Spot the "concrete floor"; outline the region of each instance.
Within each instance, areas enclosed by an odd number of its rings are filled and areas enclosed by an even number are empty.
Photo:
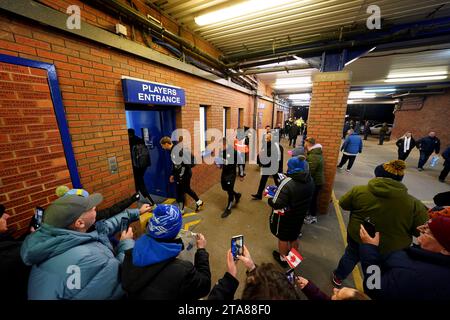
[[[255,263],[271,262],[277,265],[272,256],[272,251],[277,248],[277,239],[269,232],[269,216],[271,211],[266,199],[259,201],[251,200],[251,194],[255,193],[259,182],[259,168],[255,165],[247,165],[246,170],[247,175],[244,182],[236,181],[235,190],[242,193],[241,201],[232,211],[231,215],[224,220],[220,216],[226,204],[227,198],[226,193],[222,191],[219,183],[201,196],[206,205],[199,214],[203,219],[201,223],[194,227],[192,231],[204,233],[208,241],[207,248],[209,252],[213,284],[222,277],[226,269],[226,253],[230,246],[230,240],[233,235],[243,234],[245,238],[245,243],[249,250]],[[313,281],[325,292],[331,293],[332,287],[330,280],[330,274],[337,264],[344,250],[343,235],[340,230],[336,213],[331,202],[328,213],[320,216],[317,224],[304,226],[300,246],[300,252],[305,259],[295,271]],[[363,153],[357,157],[356,161],[351,173],[337,172],[335,186],[335,192],[337,199],[355,185],[364,184],[373,177],[373,171],[375,166],[389,160],[396,159],[396,145],[391,141],[382,146],[378,146],[376,138],[369,138],[364,144]],[[407,161],[408,167],[404,181],[411,194],[431,206],[433,197],[436,193],[449,190],[449,183],[439,183],[437,176],[442,168],[442,164],[423,172],[418,172],[416,168],[418,157],[418,151],[414,150]],[[235,298],[241,297],[245,275],[244,265],[238,264],[238,277],[241,283]],[[354,287],[355,283],[351,275],[343,285]],[[342,212],[346,226],[348,220],[348,212]],[[285,159],[288,159],[286,141],[284,139],[285,153]],[[270,178],[268,184],[274,184]]]

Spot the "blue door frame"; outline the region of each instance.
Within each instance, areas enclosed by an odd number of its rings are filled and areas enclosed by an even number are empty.
[[[68,127],[67,123],[58,80],[55,65],[43,62],[1,54],[0,55],[0,62],[46,70],[50,93],[53,104],[54,110],[58,125],[66,160],[70,175],[73,187],[76,188],[82,188],[80,179],[73,151]]]

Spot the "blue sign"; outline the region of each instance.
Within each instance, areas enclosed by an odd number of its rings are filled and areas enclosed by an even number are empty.
[[[125,78],[122,79],[123,91],[125,102],[131,103],[148,104],[162,105],[181,106],[185,105],[185,94],[184,90],[178,87],[171,86],[155,83]]]

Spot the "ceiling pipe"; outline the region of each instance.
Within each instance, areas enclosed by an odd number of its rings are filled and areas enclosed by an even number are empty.
[[[308,64],[307,66],[303,65],[304,66],[279,67],[267,68],[251,69],[245,70],[245,71],[232,74],[232,76],[248,75],[259,74],[275,72],[285,71],[287,72],[295,70],[311,69],[311,68]]]

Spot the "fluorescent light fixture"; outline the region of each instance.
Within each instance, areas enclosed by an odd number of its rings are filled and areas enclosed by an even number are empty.
[[[421,77],[442,76],[447,75],[447,70],[440,70],[438,71],[434,71],[414,72],[415,71],[391,72],[387,77],[387,79],[398,78],[406,78]]]
[[[387,92],[395,92],[398,90],[395,88],[376,88],[372,89],[368,88],[370,89],[364,89],[363,93],[377,93],[382,92],[380,93]]]
[[[367,98],[374,98],[376,97],[376,93],[367,93],[363,91],[353,91],[349,93],[349,97],[350,99]]]
[[[346,66],[354,62],[360,58],[360,57],[365,55],[368,54],[376,49],[376,47],[374,47],[365,53],[351,60],[344,64],[346,65],[343,66]]]
[[[282,78],[276,79],[275,85],[281,85],[302,84],[311,84],[311,78],[309,77],[294,77],[292,78]]]
[[[202,26],[217,23],[235,18],[262,11],[275,7],[278,7],[285,4],[298,1],[299,0],[263,0],[265,1],[257,0],[250,0],[226,8],[217,10],[194,18],[197,25]]]
[[[309,93],[306,93],[302,94],[293,94],[289,95],[289,99],[292,100],[310,100],[311,96]]]
[[[447,75],[443,76],[445,75],[441,76],[427,76],[415,77],[395,78],[389,78],[383,81],[387,83],[406,82],[424,81],[443,80],[444,80],[448,78],[448,76]]]
[[[279,85],[275,84],[274,87],[276,89],[295,89],[304,88],[308,88],[312,87],[312,83],[308,84],[283,84]]]
[[[347,99],[347,104],[352,104],[357,102],[361,102],[363,100],[359,99],[349,99],[348,101]]]

